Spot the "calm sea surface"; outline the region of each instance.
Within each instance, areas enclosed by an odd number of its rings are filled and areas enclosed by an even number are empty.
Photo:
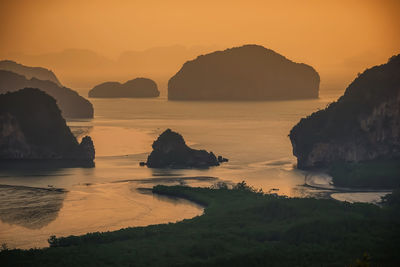
[[[9,247],[31,248],[47,246],[47,238],[51,235],[62,236],[83,234],[88,232],[116,230],[124,227],[173,222],[202,214],[203,208],[186,201],[159,197],[151,194],[142,188],[150,188],[156,184],[186,184],[192,186],[210,186],[220,181],[235,183],[244,180],[249,184],[266,192],[302,197],[312,196],[325,197],[327,191],[303,186],[307,178],[312,185],[329,186],[329,178],[321,174],[310,174],[294,168],[296,162],[288,136],[290,130],[302,117],[325,107],[340,95],[332,93],[323,95],[317,100],[257,102],[183,102],[167,101],[165,97],[154,99],[91,99],[95,109],[95,118],[91,120],[76,120],[67,122],[78,139],[89,134],[93,139],[96,151],[95,168],[54,168],[50,166],[6,168],[0,169],[0,243],[7,243]],[[139,166],[139,161],[145,161],[151,150],[151,143],[167,128],[181,133],[190,147],[205,149],[228,158],[230,162],[205,170],[187,169],[158,170]],[[366,194],[350,194],[343,193],[335,195],[339,200],[375,202],[384,193]],[[63,188],[65,192],[56,191],[52,188]]]

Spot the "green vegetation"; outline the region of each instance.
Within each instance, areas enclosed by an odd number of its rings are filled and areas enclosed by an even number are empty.
[[[243,181],[232,189],[222,186],[215,188],[194,188],[179,186],[157,186],[152,189],[154,193],[187,199],[206,206],[204,215],[176,223],[123,229],[118,231],[102,233],[91,233],[81,236],[73,236],[62,238],[51,237],[49,241],[51,247],[44,249],[18,250],[5,250],[0,253],[1,266],[165,266],[345,266],[365,264],[372,266],[400,266],[400,256],[398,246],[400,239],[400,212],[397,197],[386,203],[382,208],[371,204],[353,204],[331,200],[320,200],[308,198],[290,198],[266,194],[250,188]]]
[[[394,207],[397,209],[399,209],[400,207],[400,187],[399,187],[394,190],[393,190],[392,194],[389,194],[383,197],[382,198],[382,204],[386,206],[389,206]]]
[[[348,187],[372,187],[376,188],[380,187],[385,188],[392,188],[400,186],[400,159],[395,160],[383,160],[369,161],[357,163],[341,163],[333,164],[328,172],[332,176],[335,186]]]

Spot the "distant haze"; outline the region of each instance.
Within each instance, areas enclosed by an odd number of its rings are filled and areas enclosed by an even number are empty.
[[[204,53],[245,44],[258,44],[274,50],[292,60],[312,65],[321,75],[321,90],[333,89],[342,90],[357,74],[368,67],[386,62],[389,57],[400,52],[400,21],[397,16],[400,12],[400,1],[392,0],[300,1],[173,1],[102,1],[0,0],[0,58],[17,60],[21,64],[46,67],[54,71],[64,85],[74,88],[89,88],[101,82],[110,81],[124,82],[138,76],[145,76],[153,79],[159,83],[161,91],[165,90],[167,80],[176,73],[185,61]]]

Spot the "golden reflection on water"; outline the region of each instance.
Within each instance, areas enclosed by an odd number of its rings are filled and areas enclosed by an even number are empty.
[[[151,194],[144,194],[137,191],[135,183],[124,182],[120,183],[113,183],[75,186],[72,191],[65,193],[65,198],[60,209],[49,213],[43,213],[40,219],[44,221],[49,221],[47,225],[42,225],[36,228],[26,227],[29,223],[30,217],[25,217],[26,225],[19,221],[5,220],[0,214],[0,243],[7,243],[9,247],[27,248],[48,246],[47,239],[52,235],[60,236],[79,235],[91,232],[116,230],[127,227],[173,222],[200,215],[203,211],[202,207],[184,200],[175,200],[161,199]],[[1,194],[2,206],[15,211],[19,209],[30,209],[34,212],[39,212],[33,203],[30,207],[26,205],[12,207],[13,203],[8,201],[6,194]],[[47,198],[46,200],[41,199],[38,203],[56,201]],[[34,188],[30,191],[30,195],[38,194]]]
[[[47,238],[52,235],[63,236],[84,234],[88,232],[117,230],[124,227],[173,222],[201,214],[202,208],[183,200],[166,201],[150,194],[142,194],[137,189],[143,187],[150,188],[156,184],[183,184],[193,186],[209,186],[218,181],[222,181],[233,184],[244,180],[250,185],[268,192],[284,195],[304,197],[314,193],[312,189],[301,187],[304,182],[304,173],[294,168],[295,160],[292,154],[290,142],[287,136],[290,130],[302,117],[326,105],[330,100],[324,99],[313,100],[239,103],[235,102],[177,102],[160,98],[156,99],[92,99],[95,109],[95,118],[91,120],[76,120],[68,122],[73,132],[80,138],[88,133],[93,139],[96,151],[95,168],[69,168],[47,169],[30,167],[7,170],[0,170],[0,184],[48,188],[48,187],[63,188],[68,191],[62,198],[49,195],[44,199],[35,199],[36,191],[31,192],[23,205],[11,204],[5,192],[0,190],[0,243],[6,242],[11,247],[20,247],[24,248],[47,246]],[[165,128],[170,128],[181,133],[189,145],[197,149],[205,149],[228,158],[229,162],[218,167],[206,169],[150,169],[138,166],[140,161],[145,161],[151,150],[152,143]],[[2,215],[1,210],[9,210],[16,207],[16,217]],[[44,225],[39,228],[25,227],[39,218]],[[21,221],[20,210],[26,208],[32,212]],[[36,212],[47,203],[51,209],[46,212]]]
[[[151,135],[144,131],[140,131],[136,129],[111,126],[97,126],[95,131],[88,132],[96,145],[96,156],[107,156],[122,155],[126,155],[134,153],[144,153],[148,152],[152,148],[148,145],[154,141]]]

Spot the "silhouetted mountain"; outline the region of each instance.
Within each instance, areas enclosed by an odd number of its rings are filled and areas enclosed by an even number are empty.
[[[44,91],[56,99],[59,106],[63,113],[63,117],[76,118],[92,118],[94,113],[92,104],[89,101],[82,97],[76,92],[68,88],[64,87],[60,87],[52,81],[44,80],[40,80],[36,78],[27,79],[25,76],[14,73],[10,71],[0,70],[0,93],[16,91],[23,88],[27,87],[38,88]]]
[[[87,49],[67,49],[57,52],[53,52],[35,55],[30,55],[18,53],[15,53],[10,56],[19,60],[25,64],[37,65],[42,66],[50,66],[55,69],[68,69],[77,68],[78,70],[85,69],[96,68],[105,66],[109,65],[111,61],[107,58],[91,50]]]
[[[63,51],[33,55],[18,53],[9,54],[8,57],[24,64],[43,66],[55,70],[64,83],[69,85],[74,88],[91,88],[94,84],[98,84],[105,80],[126,80],[133,76],[140,77],[152,77],[162,89],[166,88],[167,81],[185,61],[195,58],[199,54],[205,53],[219,49],[215,46],[197,46],[187,47],[179,45],[170,45],[172,46],[155,47],[139,51],[125,51],[115,59],[109,58],[88,49],[67,49]]]
[[[16,159],[67,160],[79,160],[92,162],[95,155],[93,143],[90,137],[84,137],[80,145],[70,130],[61,114],[55,99],[39,89],[31,88],[26,88],[18,91],[0,95],[0,159],[5,160]]]
[[[158,90],[157,85],[153,80],[146,78],[138,78],[125,82],[127,83],[122,84],[117,82],[106,82],[96,86],[88,92],[88,97],[107,98],[131,98],[154,97],[158,97],[160,93]]]
[[[219,164],[217,157],[212,152],[208,152],[205,150],[196,150],[187,146],[182,136],[177,133],[167,129],[158,138],[152,145],[153,150],[148,157],[146,165],[151,168],[188,168],[192,167],[199,168],[203,168],[213,166],[218,166]]]
[[[7,60],[4,60],[0,61],[0,70],[5,70],[9,71],[25,76],[27,79],[36,78],[40,80],[47,80],[51,81],[55,83],[59,86],[62,86],[55,74],[51,71],[47,69],[40,67],[31,67],[20,64],[13,61]]]
[[[180,70],[168,81],[168,98],[172,100],[264,100],[287,99],[317,98],[318,94],[320,78],[317,72],[311,67],[307,65],[293,62],[280,55],[273,51],[257,45],[245,45],[245,46],[233,48],[204,55],[198,57],[194,60],[186,62]]]
[[[350,84],[342,97],[329,105],[326,109],[318,111],[303,119],[291,130],[290,137],[293,147],[293,154],[297,157],[299,169],[320,166],[327,166],[336,162],[358,162],[378,159],[387,160],[400,157],[400,55],[394,56],[385,64],[367,69]]]

